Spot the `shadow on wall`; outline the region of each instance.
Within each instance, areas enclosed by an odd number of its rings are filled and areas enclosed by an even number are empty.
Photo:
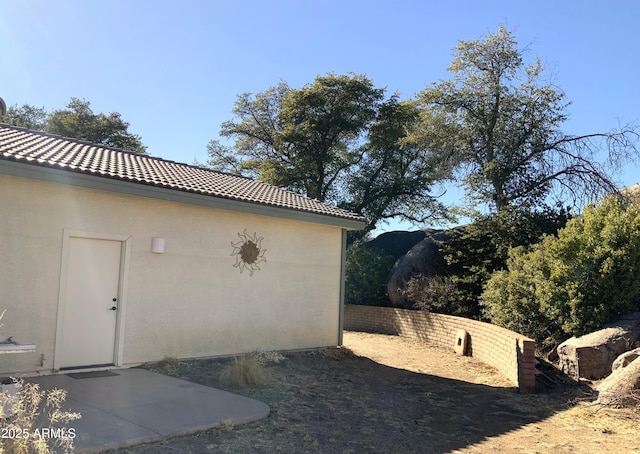
[[[519,334],[494,325],[460,317],[405,309],[365,306],[345,305],[344,329],[404,336],[452,349],[452,353],[462,329],[468,333],[466,350],[468,355],[496,368],[519,389],[521,393],[535,393],[535,341]]]

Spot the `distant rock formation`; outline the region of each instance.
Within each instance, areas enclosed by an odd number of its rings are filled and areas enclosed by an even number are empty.
[[[395,231],[383,233],[374,239],[366,243],[365,247],[373,247],[382,250],[385,254],[393,256],[394,260],[397,260],[404,255],[415,245],[424,239],[428,234],[424,231],[420,230],[418,231]]]
[[[443,262],[443,258],[438,248],[437,241],[446,241],[463,231],[459,228],[448,230],[441,230],[431,229],[409,232],[395,231],[382,234],[375,239],[367,243],[367,247],[377,247],[387,254],[393,256],[396,261],[390,272],[387,285],[388,294],[391,305],[395,307],[411,308],[412,304],[407,301],[403,292],[406,282],[412,277],[419,275],[435,275]]]
[[[628,197],[632,202],[640,205],[640,184],[637,184],[632,186],[624,188],[621,191],[622,194]]]
[[[411,248],[406,254],[396,261],[391,271],[387,286],[388,295],[392,306],[399,307],[411,308],[412,304],[408,301],[404,295],[404,288],[407,281],[412,277],[420,275],[432,276],[437,274],[438,263],[441,258],[438,247],[433,238],[428,236]]]

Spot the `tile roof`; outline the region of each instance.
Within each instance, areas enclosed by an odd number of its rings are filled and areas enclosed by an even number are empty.
[[[132,152],[112,148],[53,135],[0,124],[0,160],[7,160],[106,178],[159,187],[179,191],[318,214],[357,221],[365,221],[362,216],[268,184],[248,178]]]

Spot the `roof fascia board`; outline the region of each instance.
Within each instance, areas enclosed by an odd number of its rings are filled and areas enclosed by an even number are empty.
[[[0,173],[64,184],[157,199],[253,214],[335,226],[350,230],[359,230],[365,227],[365,223],[361,221],[330,216],[298,210],[276,207],[254,203],[170,189],[139,183],[134,183],[96,175],[91,175],[25,163],[4,160],[0,159]]]

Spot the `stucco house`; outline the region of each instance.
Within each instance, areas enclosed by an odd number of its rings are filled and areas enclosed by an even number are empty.
[[[345,245],[346,231],[364,227],[364,220],[361,216],[255,180],[189,165],[0,124],[0,310],[6,310],[0,335],[35,345],[35,352],[0,356],[0,374],[42,374],[81,368],[125,367],[169,357],[188,358],[237,354],[257,350],[296,350],[341,344]]]

